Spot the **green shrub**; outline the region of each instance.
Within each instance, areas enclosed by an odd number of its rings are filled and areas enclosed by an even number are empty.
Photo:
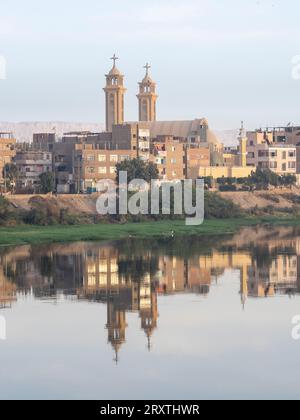
[[[209,219],[210,218],[218,218],[222,219],[229,218],[235,218],[244,216],[244,213],[242,209],[231,201],[220,197],[217,193],[205,192],[205,200],[204,204],[205,212],[205,217]]]

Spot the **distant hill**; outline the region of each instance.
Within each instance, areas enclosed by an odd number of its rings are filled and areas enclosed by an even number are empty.
[[[61,137],[64,133],[72,131],[89,131],[96,132],[103,131],[104,127],[102,124],[90,123],[83,123],[61,122],[22,122],[16,123],[4,122],[0,122],[0,131],[4,131],[13,132],[14,135],[18,142],[32,142],[33,133],[53,132],[55,131],[58,137]]]

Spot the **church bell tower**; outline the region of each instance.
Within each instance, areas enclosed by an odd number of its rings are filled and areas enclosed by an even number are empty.
[[[106,76],[106,85],[104,89],[106,101],[106,132],[112,132],[112,126],[116,124],[123,124],[124,120],[124,97],[126,90],[124,86],[124,75],[117,69],[116,64],[118,58],[115,54],[111,59],[113,60],[113,66],[109,73]]]
[[[147,63],[144,67],[146,70],[146,74],[143,80],[139,84],[139,93],[137,96],[139,103],[139,122],[149,122],[156,121],[156,103],[158,96],[156,93],[156,84],[151,78],[149,74],[149,69],[152,67]]]

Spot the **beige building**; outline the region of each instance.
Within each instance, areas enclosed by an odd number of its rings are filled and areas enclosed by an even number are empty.
[[[269,169],[279,175],[296,174],[297,167],[296,162],[297,159],[296,146],[281,144],[275,144],[269,145],[265,143],[260,144],[253,148],[251,148],[251,152],[248,152],[249,160],[257,167],[261,169]]]
[[[5,165],[11,163],[16,153],[16,139],[14,138],[12,133],[3,132],[1,133],[0,131],[0,184],[4,184],[4,169]]]
[[[116,61],[118,59],[115,54],[112,58],[113,62],[114,62],[113,67],[110,72],[106,76],[106,85],[104,90],[106,97],[106,131],[111,133],[113,124],[122,124],[124,121],[124,97],[126,90],[124,86],[124,74],[123,76],[116,66]]]
[[[186,178],[186,150],[184,144],[174,140],[172,137],[165,137],[162,142],[157,143],[153,144],[153,149],[151,159],[153,163],[155,163],[158,169],[160,179],[165,180],[181,180]]]
[[[79,144],[75,146],[73,165],[73,176],[75,184],[75,188],[77,192],[91,190],[96,190],[98,182],[104,179],[116,180],[116,165],[121,162],[136,157],[136,152],[134,152],[129,149],[107,150],[97,148],[97,145],[87,144]]]
[[[147,62],[145,67],[146,71],[146,74],[144,78],[140,84],[139,82],[139,93],[137,96],[139,104],[139,121],[143,121],[147,122],[152,121],[156,121],[156,103],[158,96],[156,93],[156,84],[151,78],[149,74],[149,69],[151,68]]]
[[[210,166],[210,148],[198,147],[196,148],[187,148],[186,153],[186,166],[187,178],[190,179],[196,179],[200,176],[199,175],[200,168],[206,168]]]

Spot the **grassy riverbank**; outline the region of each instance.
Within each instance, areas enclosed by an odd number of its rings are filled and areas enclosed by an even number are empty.
[[[168,221],[137,223],[130,223],[122,225],[112,224],[81,225],[75,226],[65,226],[59,225],[42,227],[40,226],[32,226],[4,227],[0,228],[0,246],[8,245],[35,244],[57,242],[92,241],[115,240],[131,237],[144,238],[167,238],[172,236],[173,232],[175,236],[196,235],[202,236],[207,235],[217,235],[235,233],[240,227],[245,226],[269,223],[276,225],[281,225],[300,226],[300,219],[278,218],[266,218],[207,220],[203,225],[191,227],[187,226],[181,221]]]

